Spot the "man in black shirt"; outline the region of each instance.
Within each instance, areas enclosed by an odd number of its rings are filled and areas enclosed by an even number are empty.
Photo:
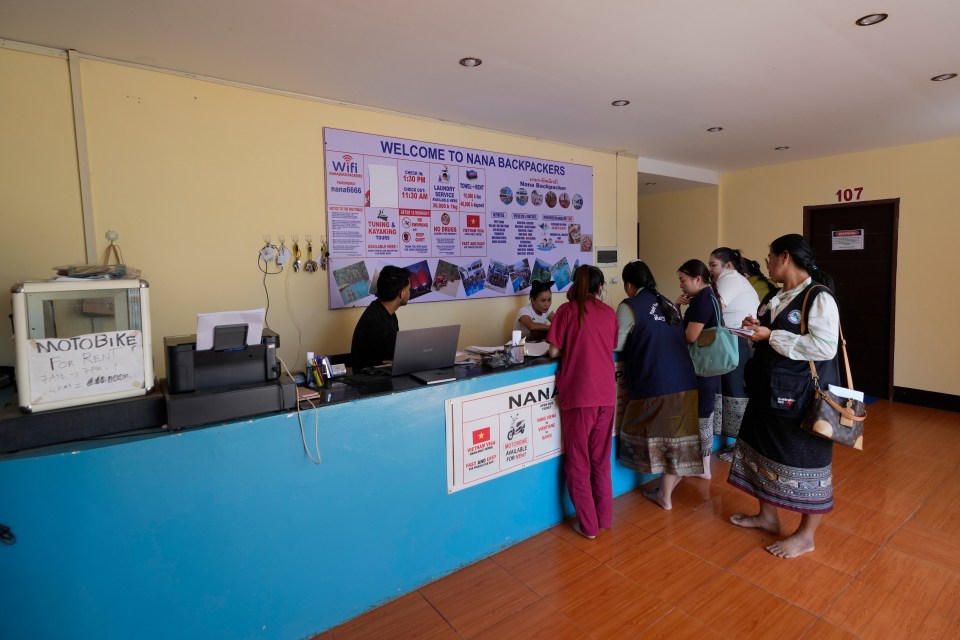
[[[377,281],[377,298],[369,305],[360,318],[353,333],[351,352],[351,366],[354,373],[359,373],[365,368],[382,364],[384,360],[392,359],[399,325],[395,314],[398,308],[407,304],[410,296],[410,286],[409,273],[406,269],[390,265],[382,268]]]

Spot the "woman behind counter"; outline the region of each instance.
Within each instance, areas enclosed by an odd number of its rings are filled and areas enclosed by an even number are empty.
[[[704,329],[718,326],[720,319],[717,312],[719,302],[712,286],[710,274],[705,264],[697,259],[690,259],[678,268],[678,276],[682,293],[677,299],[676,306],[689,305],[683,317],[684,331],[687,343],[695,343]],[[710,458],[713,449],[715,397],[720,387],[720,376],[701,377],[697,375],[699,429],[704,471],[700,478],[711,479]]]
[[[771,242],[767,263],[771,279],[784,283],[782,289],[758,309],[758,318],[748,318],[743,327],[755,331],[751,338],[756,348],[747,373],[748,401],[727,482],[759,499],[759,513],[752,515],[736,513],[729,519],[737,526],[763,529],[775,534],[780,534],[779,508],[802,513],[796,532],[766,547],[773,554],[786,559],[814,551],[814,536],[823,514],[833,509],[832,470],[832,441],[804,432],[799,426],[812,398],[813,386],[808,363],[814,361],[822,387],[839,383],[837,356],[839,313],[833,294],[833,279],[816,266],[813,251],[801,235],[789,234]],[[822,283],[811,291],[806,310],[801,309],[808,287]],[[807,313],[807,334],[800,335],[801,318]]]
[[[619,461],[622,465],[635,471],[651,474],[662,474],[658,490],[644,491],[644,495],[669,511],[672,507],[672,493],[684,476],[695,476],[704,473],[699,434],[697,391],[697,379],[687,349],[679,312],[674,305],[657,291],[654,278],[648,266],[639,259],[627,264],[621,273],[627,297],[617,308],[619,330],[618,349],[625,364],[629,398],[621,425]]]
[[[613,352],[617,342],[617,322],[614,310],[600,300],[605,277],[598,267],[583,264],[576,269],[566,302],[559,307],[548,332],[549,352],[551,357],[563,356],[556,374],[556,393],[560,411],[566,482],[570,498],[575,508],[577,520],[572,527],[576,532],[590,539],[596,538],[599,530],[612,527],[613,509],[611,467],[612,428],[616,401],[616,391]]]
[[[555,315],[550,309],[552,302],[551,286],[555,285],[553,281],[542,282],[534,281],[531,286],[529,297],[529,304],[519,309],[516,315],[513,330],[520,331],[525,340],[543,340]]]
[[[707,265],[723,307],[722,316],[726,327],[740,327],[745,318],[755,316],[760,303],[756,290],[738,270],[743,259],[740,251],[725,247],[719,247],[712,252]],[[722,375],[720,382],[720,393],[716,396],[713,433],[725,439],[719,458],[728,461],[732,460],[733,445],[738,433],[747,402],[747,396],[744,385],[744,373],[747,363],[752,355],[752,350],[746,338],[741,336],[737,338],[739,350],[739,364],[734,370]]]

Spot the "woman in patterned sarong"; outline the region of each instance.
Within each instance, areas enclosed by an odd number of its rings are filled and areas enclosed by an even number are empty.
[[[789,234],[771,243],[767,262],[771,279],[784,283],[779,292],[759,308],[758,317],[745,320],[743,327],[755,331],[751,337],[756,350],[749,364],[746,377],[749,399],[741,427],[728,482],[759,499],[759,513],[752,515],[739,513],[731,515],[731,522],[737,526],[758,528],[780,534],[778,508],[802,513],[801,521],[796,531],[766,548],[775,555],[786,559],[814,551],[814,536],[823,515],[833,508],[832,471],[832,442],[801,430],[800,423],[813,395],[813,385],[808,362],[815,362],[821,386],[840,383],[836,357],[839,328],[839,313],[833,294],[833,279],[817,268],[812,250],[801,235]],[[806,314],[807,334],[800,334],[801,318]],[[801,307],[811,286],[805,309]]]
[[[726,247],[719,247],[712,252],[707,265],[723,306],[723,318],[725,327],[740,327],[745,318],[755,316],[760,303],[756,291],[745,277],[738,271],[743,259],[740,251]],[[722,438],[722,448],[718,458],[731,462],[734,442],[738,434],[748,399],[744,384],[744,374],[746,366],[753,352],[745,337],[738,337],[739,359],[735,369],[721,376],[720,391],[715,397],[714,434]]]
[[[622,465],[635,471],[651,474],[663,473],[658,490],[644,492],[645,496],[669,511],[672,507],[671,494],[684,476],[695,476],[704,473],[699,437],[697,381],[687,349],[679,313],[674,305],[657,291],[655,281],[647,265],[638,259],[624,266],[622,277],[627,298],[619,306],[617,312],[619,329],[618,348],[626,365],[629,399],[621,425],[619,461]]]

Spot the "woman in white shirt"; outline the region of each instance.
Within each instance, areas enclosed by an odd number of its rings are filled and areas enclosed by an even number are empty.
[[[839,313],[833,293],[833,280],[816,265],[813,251],[801,235],[789,234],[771,242],[767,263],[771,279],[783,283],[783,288],[759,308],[756,318],[747,318],[742,327],[751,330],[755,351],[747,373],[749,400],[737,442],[728,482],[760,500],[757,514],[735,513],[730,519],[736,526],[761,529],[780,536],[779,508],[802,513],[798,528],[787,537],[767,546],[772,554],[786,559],[814,551],[814,536],[823,515],[833,509],[832,441],[801,430],[800,424],[812,401],[814,388],[809,363],[814,362],[821,387],[840,383],[837,350],[839,335]]]
[[[515,317],[514,330],[519,330],[526,340],[544,340],[555,313],[550,310],[552,302],[551,286],[555,285],[553,281],[533,281],[529,297],[530,303],[519,310]]]
[[[739,328],[747,317],[754,317],[760,302],[754,287],[738,270],[742,260],[741,251],[721,246],[712,252],[707,265],[714,282],[723,306],[723,320],[726,327]],[[747,403],[747,395],[744,385],[744,370],[753,352],[746,338],[738,337],[739,363],[737,368],[721,377],[720,393],[715,398],[714,433],[722,438],[720,459],[728,461],[732,459],[733,447]]]

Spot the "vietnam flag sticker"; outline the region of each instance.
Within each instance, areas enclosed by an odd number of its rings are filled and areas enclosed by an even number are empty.
[[[475,445],[479,444],[484,443],[490,440],[491,432],[491,427],[480,429],[472,432],[473,444]]]
[[[480,215],[466,215],[466,223],[468,228],[480,228]]]

